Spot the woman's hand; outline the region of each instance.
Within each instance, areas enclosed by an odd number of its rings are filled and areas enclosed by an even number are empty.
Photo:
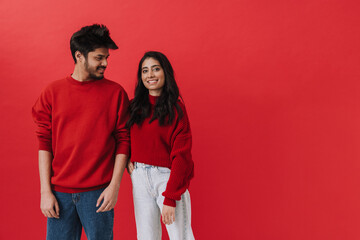
[[[127,170],[130,175],[131,175],[131,174],[134,169],[134,164],[129,160],[127,164]]]
[[[162,220],[164,224],[168,224],[168,225],[172,224],[175,220],[175,207],[171,207],[171,206],[164,205],[162,211]]]

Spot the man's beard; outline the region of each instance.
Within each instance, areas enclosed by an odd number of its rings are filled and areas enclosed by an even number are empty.
[[[85,61],[85,68],[89,74],[89,77],[96,80],[100,80],[104,78],[104,74],[98,75],[97,75],[89,68],[88,63],[89,62]],[[103,68],[105,71],[106,67],[104,67],[98,66],[96,69],[97,70]]]
[[[100,80],[104,78],[104,75],[96,75],[90,72],[89,73],[89,77],[96,80]]]

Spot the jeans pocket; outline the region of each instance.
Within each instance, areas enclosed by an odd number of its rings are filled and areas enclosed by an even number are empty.
[[[160,173],[169,173],[172,171],[168,168],[164,167],[159,167],[157,168]]]
[[[134,168],[131,173],[130,176],[131,177],[134,173],[137,168]]]

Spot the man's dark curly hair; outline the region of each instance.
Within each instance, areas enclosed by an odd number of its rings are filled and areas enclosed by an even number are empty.
[[[78,31],[73,34],[70,40],[70,47],[73,58],[76,64],[75,52],[78,51],[80,52],[87,58],[88,53],[98,48],[104,47],[110,49],[118,49],[118,48],[114,41],[110,38],[110,34],[108,28],[104,25],[94,24],[92,25],[83,27]]]

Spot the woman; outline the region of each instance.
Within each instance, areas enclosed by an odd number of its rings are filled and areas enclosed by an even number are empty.
[[[188,119],[184,104],[179,98],[179,90],[175,81],[172,66],[164,54],[154,51],[145,53],[139,64],[135,96],[129,107],[130,116],[127,125],[130,129],[131,141],[131,160],[128,164],[128,169],[131,176],[133,187],[133,195],[138,239],[155,240],[161,240],[161,232],[160,214],[171,240],[180,239],[194,239],[191,227],[191,211],[190,196],[188,190],[190,180],[193,176],[193,170],[194,166],[191,154],[192,137]]]

